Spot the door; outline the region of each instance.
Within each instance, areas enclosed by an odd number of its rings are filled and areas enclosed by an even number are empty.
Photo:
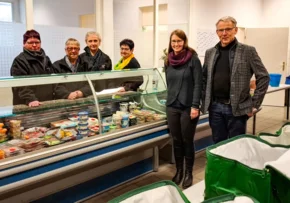
[[[281,84],[285,83],[285,78],[287,74],[287,69],[285,64],[287,63],[288,45],[289,28],[246,28],[246,36],[245,43],[255,47],[262,61],[269,73],[278,73],[282,74],[281,80]],[[279,91],[274,93],[266,94],[265,98],[262,104],[263,105],[280,106],[284,106],[285,95],[285,91]]]

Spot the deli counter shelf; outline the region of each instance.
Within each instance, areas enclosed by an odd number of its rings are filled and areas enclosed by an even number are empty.
[[[151,90],[147,85],[152,83],[149,78],[155,74],[157,69],[146,69],[138,71],[122,71],[102,72],[68,75],[62,75],[19,77],[14,78],[0,79],[0,83],[5,87],[17,87],[34,85],[63,83],[88,81],[89,84],[96,80],[100,80],[144,76],[143,92],[128,92],[104,95],[95,95],[72,101],[66,100],[45,102],[39,107],[33,108],[22,105],[18,109],[17,106],[4,107],[0,110],[1,120],[8,129],[11,120],[21,121],[21,125],[25,130],[37,127],[51,127],[53,122],[65,119],[72,115],[76,115],[80,112],[87,112],[89,117],[98,119],[98,125],[103,126],[105,120],[120,110],[120,103],[135,103],[146,112],[154,112],[158,115],[163,115],[160,119],[143,121],[127,128],[114,129],[108,132],[101,130],[93,136],[66,142],[53,146],[40,149],[0,160],[0,201],[17,202],[21,201],[30,202],[52,202],[56,201],[67,202],[76,201],[138,176],[158,169],[158,150],[170,141],[165,115],[165,104],[160,102],[166,98],[166,87],[160,83],[158,90]],[[73,191],[81,185],[85,188],[93,181],[97,181],[94,190],[80,190],[69,200],[64,199],[66,191]],[[110,179],[105,179],[109,175],[116,178]],[[95,89],[91,87],[91,91],[95,93]],[[31,139],[21,136],[22,139]],[[129,175],[122,176],[124,172]]]

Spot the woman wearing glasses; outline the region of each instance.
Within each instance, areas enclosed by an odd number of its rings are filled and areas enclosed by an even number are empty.
[[[37,31],[33,30],[28,30],[23,36],[23,52],[18,55],[14,60],[10,72],[11,76],[23,76],[32,75],[51,74],[57,72],[53,67],[51,62],[49,58],[41,47],[41,40],[40,35]],[[31,107],[35,107],[41,105],[41,101],[53,100],[53,85],[41,85],[39,86],[32,86],[12,88],[13,94],[13,105],[22,104],[26,104]]]
[[[122,57],[114,67],[114,70],[137,69],[140,68],[140,65],[133,53],[134,49],[134,44],[133,40],[129,39],[125,39],[120,42],[120,53],[121,57]],[[123,88],[119,90],[122,91],[136,91],[143,82],[143,77],[141,76],[139,77],[124,78],[122,82],[122,80],[117,81],[119,85],[116,86],[120,86]],[[112,83],[111,81],[110,86]],[[114,81],[113,84],[115,83]]]
[[[57,61],[53,64],[58,71],[58,72],[63,73],[69,73],[73,74],[79,72],[86,72],[90,69],[88,69],[88,64],[80,57],[79,56],[80,44],[77,40],[73,38],[69,38],[66,42],[65,45],[65,49],[66,55],[64,58]],[[55,90],[55,93],[56,99],[66,99],[73,100],[79,98],[85,97],[91,95],[91,91],[89,87],[87,82],[77,82],[73,83],[66,83],[58,84]]]
[[[176,165],[176,174],[172,179],[176,184],[180,184],[183,180],[182,188],[186,188],[192,185],[193,176],[192,175],[192,171],[195,157],[194,138],[195,131],[199,117],[199,111],[202,87],[202,68],[196,52],[192,48],[188,46],[188,39],[184,31],[176,29],[171,33],[170,38],[168,52],[168,58],[165,63],[166,71],[166,77],[168,92],[166,107],[167,105],[167,116],[170,133],[173,140],[174,154]],[[185,162],[185,171],[184,168],[184,160]]]

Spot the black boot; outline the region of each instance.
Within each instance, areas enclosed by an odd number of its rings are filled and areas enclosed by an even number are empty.
[[[184,172],[183,167],[183,163],[184,157],[175,157],[176,167],[176,173],[172,180],[175,184],[179,185],[181,182],[182,181]]]
[[[191,157],[185,157],[185,176],[183,182],[182,187],[185,189],[191,186],[192,185],[193,177],[192,172],[194,159]]]

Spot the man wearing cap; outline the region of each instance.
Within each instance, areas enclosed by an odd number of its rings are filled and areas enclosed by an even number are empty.
[[[56,72],[49,58],[41,47],[41,40],[40,35],[37,31],[33,30],[27,30],[23,36],[23,50],[14,60],[10,72],[12,76],[23,76],[32,75],[51,74]],[[26,104],[30,107],[35,107],[41,105],[41,101],[53,100],[53,93],[54,85],[48,85],[28,86],[16,87],[12,88],[13,96],[13,105],[22,104]]]

